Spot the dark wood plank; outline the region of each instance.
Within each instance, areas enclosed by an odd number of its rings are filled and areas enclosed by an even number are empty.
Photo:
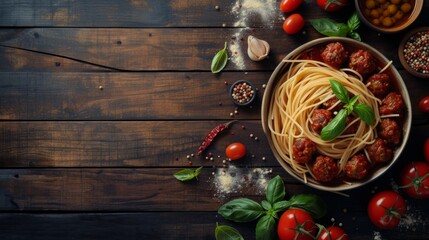
[[[0,119],[61,120],[110,120],[193,119],[234,119],[229,115],[236,109],[228,93],[231,83],[242,78],[251,81],[259,89],[258,98],[252,108],[241,108],[235,118],[248,119],[260,119],[260,104],[263,94],[262,85],[267,82],[271,74],[270,72],[254,73],[223,73],[219,76],[209,73],[196,73],[192,72],[178,73],[54,73],[0,73],[0,115]]]
[[[297,47],[310,40],[321,37],[310,25],[306,25],[304,34],[299,34],[291,36],[285,34],[281,28],[244,29],[238,30],[234,28],[173,28],[161,29],[157,28],[139,29],[91,28],[58,28],[4,29],[0,30],[0,47],[31,52],[27,57],[24,53],[18,56],[24,60],[17,61],[14,51],[0,52],[1,65],[4,70],[25,71],[29,69],[43,69],[40,65],[52,65],[52,60],[44,57],[37,61],[23,65],[23,61],[27,62],[36,53],[64,58],[68,61],[78,61],[110,70],[141,71],[179,70],[184,71],[210,71],[211,61],[216,52],[223,48],[225,42],[229,42],[229,54],[231,58],[224,71],[236,71],[273,70],[285,55]],[[401,39],[401,35],[381,35],[369,30],[368,33],[362,36],[364,41],[371,39],[376,39],[370,43],[388,58],[393,60],[395,66],[401,67],[396,50]],[[260,62],[252,62],[247,55],[247,35],[253,35],[259,38],[267,40],[271,46],[271,52],[268,59]]]
[[[189,160],[196,166],[223,166],[222,160],[226,159],[224,150],[227,145],[235,141],[243,142],[248,147],[248,153],[245,160],[237,162],[243,166],[278,166],[269,150],[268,144],[263,134],[259,121],[240,121],[234,124],[217,138],[202,156],[195,156],[202,139],[217,125],[226,121],[150,121],[136,122],[132,121],[116,122],[99,121],[81,122],[62,122],[32,121],[30,122],[0,122],[0,167],[130,167],[189,166]],[[213,155],[213,161],[207,160],[206,156],[210,151]],[[260,138],[256,141],[249,137],[251,133]],[[186,158],[192,153],[194,157]],[[267,157],[264,162],[261,157]],[[243,130],[241,126],[247,127]]]
[[[0,214],[0,225],[2,229],[0,236],[3,239],[25,240],[29,239],[38,240],[77,239],[88,240],[105,239],[214,239],[214,231],[216,223],[229,225],[239,230],[245,239],[254,239],[255,223],[234,223],[225,220],[214,212],[145,212],[143,213],[113,213],[57,214],[12,214],[6,213]],[[357,212],[349,211],[344,213],[341,208],[336,212],[331,212],[328,218],[316,221],[327,226],[333,225],[329,218],[335,217],[337,225],[340,221],[351,239],[362,240],[374,239],[377,234],[381,235],[382,239],[397,240],[407,239],[412,240],[421,240],[425,231],[426,217],[411,225],[415,230],[406,229],[407,224],[401,224],[397,230],[379,230],[372,226],[364,212]]]
[[[128,1],[116,0],[103,1],[99,0],[70,2],[65,0],[59,0],[52,3],[24,0],[18,1],[4,0],[0,12],[0,26],[9,26],[20,27],[24,26],[57,27],[64,26],[69,27],[219,27],[223,25],[232,26],[239,20],[240,12],[247,14],[247,26],[262,26],[276,22],[283,16],[279,8],[278,1],[273,0],[262,2],[258,5],[252,5],[248,3],[241,4],[241,9],[235,6],[241,1],[221,0],[194,0],[182,1],[166,0],[162,1],[154,0],[132,0]],[[315,4],[304,3],[298,10],[303,13],[310,13],[321,16],[324,12]],[[261,6],[270,10],[262,16],[258,10]],[[351,10],[355,6],[351,5],[347,8]],[[219,6],[219,10],[216,10],[215,6]]]
[[[249,148],[246,158],[236,163],[241,166],[253,167],[258,166],[279,166],[270,150],[259,121],[239,121],[228,130],[216,138],[206,153],[211,152],[214,156],[213,161],[205,159],[206,154],[187,158],[187,156],[196,153],[202,138],[214,127],[221,122],[180,121],[118,122],[34,122],[0,122],[0,166],[12,168],[19,167],[156,167],[176,166],[181,167],[189,166],[189,160],[195,166],[223,166],[222,160],[226,159],[224,150],[227,145],[236,141],[242,142]],[[425,138],[429,137],[429,125],[413,126],[406,151],[403,155],[413,159],[423,159],[423,153],[414,149],[423,149],[423,143]],[[257,141],[249,137],[250,133],[258,137]],[[241,129],[242,124],[246,129]],[[265,161],[261,160],[265,156]]]
[[[229,85],[225,85],[225,81],[230,84],[236,80],[243,79],[251,81],[259,89],[258,98],[252,108],[240,108],[234,118],[239,119],[260,119],[260,105],[264,91],[263,86],[268,80],[272,72],[227,72],[217,75],[205,72],[162,73],[45,73],[0,72],[0,119],[7,120],[164,120],[191,119],[195,120],[210,119],[231,119],[230,114],[235,108],[228,94]],[[424,79],[418,79],[405,72],[400,71],[412,97],[412,103],[413,119],[415,123],[428,123],[428,116],[418,110],[418,100],[429,93],[429,86]]]

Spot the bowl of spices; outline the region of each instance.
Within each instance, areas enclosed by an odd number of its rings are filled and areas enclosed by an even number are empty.
[[[400,44],[398,51],[399,58],[404,68],[411,74],[417,77],[424,78],[429,78],[429,27],[420,27],[410,31],[410,32],[405,35]]]
[[[256,96],[256,90],[253,84],[250,82],[246,80],[238,80],[232,84],[229,92],[233,102],[238,106],[247,106],[251,104],[254,100]]]
[[[385,33],[393,33],[402,31],[411,25],[418,17],[423,7],[424,1],[418,0],[355,0],[355,6],[362,21],[368,26],[378,31]]]

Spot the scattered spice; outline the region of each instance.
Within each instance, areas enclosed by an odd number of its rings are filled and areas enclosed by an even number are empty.
[[[406,61],[409,66],[414,70],[420,73],[429,74],[429,30],[425,31],[418,32],[412,36],[408,39],[404,46],[403,54]]]
[[[207,135],[203,140],[201,144],[198,149],[197,155],[201,155],[204,150],[210,145],[216,136],[227,128],[228,128],[230,124],[236,121],[236,120],[225,123],[221,124],[220,124],[210,131]],[[212,156],[211,152],[210,154],[209,152],[209,156]]]

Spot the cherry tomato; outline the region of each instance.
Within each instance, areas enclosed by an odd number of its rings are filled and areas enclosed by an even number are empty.
[[[304,230],[313,235],[316,233],[317,228],[312,217],[306,211],[299,209],[287,209],[281,216],[279,220],[277,229],[278,235],[280,240],[289,240],[293,239],[298,240],[311,240],[315,238],[306,234],[301,231]]]
[[[286,18],[283,24],[283,30],[288,34],[294,34],[300,31],[303,27],[305,23],[304,19],[299,13],[295,13]]]
[[[367,210],[369,218],[374,225],[381,229],[394,229],[399,223],[400,219],[406,212],[406,204],[404,199],[397,192],[391,191],[383,191],[373,196],[369,202]]]
[[[282,12],[286,13],[291,12],[298,8],[301,4],[303,0],[282,0],[280,4],[280,8]]]
[[[331,226],[327,228],[322,230],[321,233],[317,239],[318,240],[347,240],[349,239],[347,234],[345,233],[343,229],[337,226]]]
[[[237,142],[233,143],[230,143],[232,144],[228,145],[225,151],[227,157],[232,160],[237,160],[243,157],[246,153],[246,148],[244,145],[244,144]]]
[[[410,196],[414,198],[423,199],[429,198],[429,164],[422,162],[412,162],[405,166],[401,173],[401,186],[406,193]]]
[[[428,163],[429,163],[429,137],[425,140],[423,149],[425,158]]]
[[[419,105],[418,106],[420,110],[421,111],[427,113],[429,113],[429,96],[425,96],[427,97],[423,97],[419,102]]]
[[[323,9],[328,12],[334,12],[339,10],[343,8],[348,2],[348,0],[317,0],[317,4]]]

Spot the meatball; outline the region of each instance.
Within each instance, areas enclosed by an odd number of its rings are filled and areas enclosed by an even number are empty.
[[[401,139],[401,130],[398,124],[394,120],[390,119],[386,118],[388,119],[383,119],[380,121],[379,128],[379,132],[378,130],[379,136],[383,139],[384,139],[389,143],[395,144],[395,145],[399,144],[399,143]]]
[[[338,166],[336,162],[332,157],[322,155],[318,155],[320,156],[317,156],[314,162],[311,167],[311,170],[316,180],[322,182],[329,182],[336,178],[337,174],[338,174],[339,170]]]
[[[307,138],[299,138],[294,141],[293,148],[293,159],[297,162],[303,164],[304,164],[308,162],[312,159],[313,154],[317,151],[316,145],[314,142]]]
[[[357,72],[362,75],[367,75],[375,71],[376,70],[376,66],[375,61],[373,57],[368,51],[364,50],[361,49],[351,54],[349,60],[349,67]]]
[[[351,134],[355,134],[357,131],[359,127],[359,121],[358,121],[347,127],[343,133],[344,135]],[[347,126],[357,118],[349,114],[346,119],[346,126]]]
[[[348,53],[344,48],[342,44],[338,42],[334,42],[336,43],[332,43],[328,44],[321,54],[321,57],[324,62],[332,67],[337,69],[341,68],[348,57]]]
[[[339,99],[336,97],[332,97],[332,98],[328,100],[322,104],[324,108],[329,109],[332,107],[333,107],[331,110],[333,111],[337,111],[341,110],[344,106],[344,104],[340,102],[341,103],[337,103],[339,102]],[[334,108],[333,106],[336,104],[337,104]]]
[[[401,95],[397,93],[393,92],[391,92],[383,99],[380,108],[380,114],[383,115],[394,114],[400,114],[404,106],[404,103]]]
[[[386,140],[379,138],[374,142],[374,143],[366,147],[367,152],[370,159],[371,160],[377,163],[381,163],[391,161],[393,156],[393,152],[391,148],[388,147],[387,142]]]
[[[311,124],[312,129],[316,132],[320,133],[323,127],[327,125],[329,122],[329,121],[333,119],[333,115],[331,111],[324,109],[315,109],[313,113],[311,119],[312,123]]]
[[[376,96],[381,97],[385,96],[389,91],[390,85],[390,78],[388,74],[382,73],[378,74],[378,73],[371,76],[367,79],[367,86],[369,90],[370,91]]]
[[[346,176],[353,179],[357,179],[359,180],[365,178],[368,173],[368,172],[370,165],[368,161],[366,156],[363,154],[357,154],[352,157],[348,160],[346,164],[345,169]]]

